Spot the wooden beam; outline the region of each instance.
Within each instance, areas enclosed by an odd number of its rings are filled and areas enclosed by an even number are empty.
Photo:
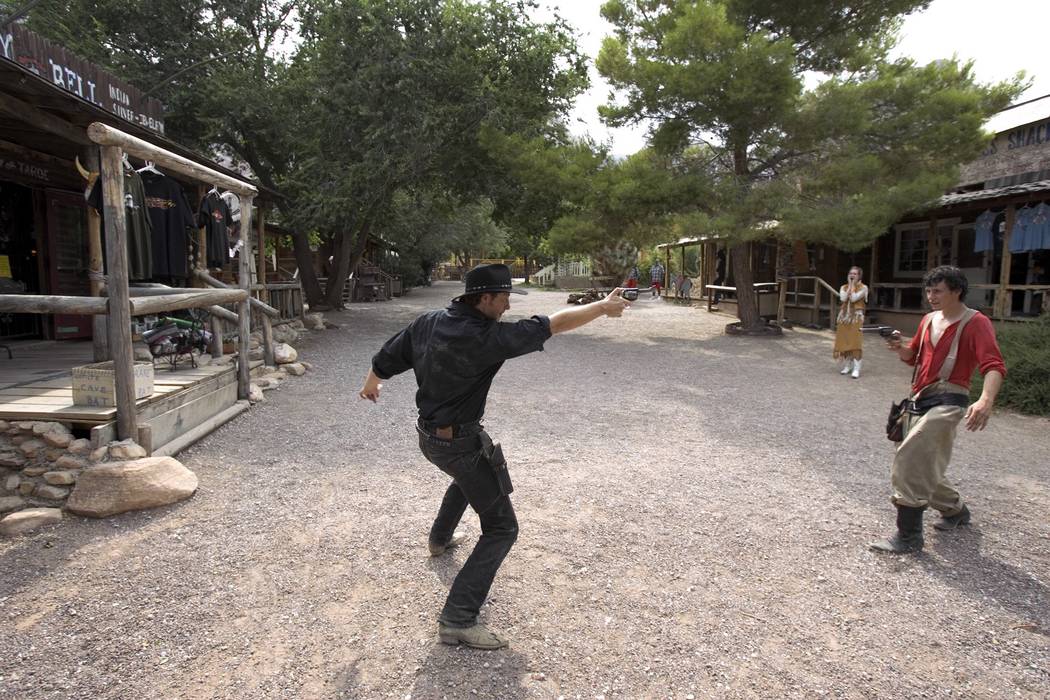
[[[1009,204],[1006,209],[1005,224],[1005,232],[1003,238],[999,286],[996,293],[993,309],[995,317],[1001,319],[1009,316],[1012,304],[1012,292],[1007,289],[1009,285],[1012,262],[1012,254],[1009,249],[1016,220],[1016,208],[1015,204]]]
[[[937,266],[939,257],[940,247],[939,237],[937,231],[937,218],[932,218],[929,223],[928,232],[928,244],[926,266],[928,271]]]
[[[877,237],[872,243],[870,268],[868,272],[869,286],[874,285],[877,281],[877,274],[878,270],[877,266],[878,260],[878,254],[879,240]]]
[[[249,365],[250,327],[250,288],[251,284],[249,262],[252,252],[251,236],[252,194],[248,193],[241,201],[241,215],[240,238],[242,246],[238,259],[239,265],[239,284],[244,295],[244,300],[239,302],[238,365],[238,399],[247,400],[250,393],[250,369]]]
[[[87,146],[92,144],[84,130],[50,113],[5,93],[0,102],[0,112],[39,129],[59,136],[78,145]]]
[[[92,296],[101,296],[104,270],[100,215],[93,207],[87,207],[88,225],[88,277]],[[92,318],[92,336],[93,356],[95,363],[109,360],[107,317],[99,315]],[[99,172],[100,168],[99,148],[92,145],[81,149],[82,162],[90,172]]]
[[[73,296],[6,294],[0,294],[0,312],[7,313],[94,315],[103,315],[108,313],[108,304],[106,299],[97,297],[81,296]]]
[[[101,150],[101,174],[106,234],[105,238],[109,293],[111,302],[108,327],[110,353],[114,365],[118,439],[137,438],[136,407],[133,378],[133,357],[131,327],[130,299],[128,290],[127,229],[124,195],[124,181],[121,148],[113,146],[104,146]]]
[[[156,287],[129,287],[129,293],[130,297],[163,296],[178,293],[200,293],[205,288],[177,288],[171,287],[160,286]],[[237,323],[238,318],[236,314],[220,306],[203,307],[211,315],[230,322]],[[108,292],[104,286],[101,291],[104,297]]]
[[[161,312],[192,308],[209,307],[216,304],[235,303],[242,301],[247,297],[247,290],[225,290],[216,289],[197,291],[186,293],[134,298],[130,300],[131,314],[137,316],[156,314]]]
[[[257,188],[247,182],[229,176],[199,164],[100,122],[94,122],[87,129],[88,137],[94,142],[102,146],[119,147],[128,153],[142,159],[154,161],[157,165],[195,178],[203,182],[219,185],[240,195],[252,196],[257,194]]]
[[[193,274],[196,278],[217,289],[232,289],[231,286],[217,279],[204,270],[194,270]],[[253,297],[248,296],[250,305],[268,316],[275,318],[279,318],[279,311],[275,308]],[[243,212],[242,214],[242,227],[243,225]],[[251,290],[251,284],[247,289]]]

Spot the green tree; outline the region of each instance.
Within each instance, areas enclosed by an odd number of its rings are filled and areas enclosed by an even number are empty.
[[[280,47],[289,39],[301,14],[312,12],[313,0],[185,0],[178,2],[143,2],[139,0],[43,0],[28,13],[27,26],[45,37],[102,66],[165,104],[165,135],[181,143],[209,152],[217,147],[250,164],[265,185],[274,183],[269,162],[263,157],[276,129],[283,117],[281,97],[274,92],[284,77],[280,72],[288,63]],[[269,158],[276,164],[287,160],[287,156]]]
[[[602,273],[618,283],[638,260],[639,252],[665,237],[674,223],[674,217],[684,204],[702,201],[706,198],[706,179],[695,175],[694,170],[703,163],[693,150],[671,156],[661,154],[651,149],[645,149],[623,160],[606,157],[578,190],[569,210],[555,222],[549,235],[549,246],[556,253],[575,253],[590,255]]]
[[[485,192],[493,164],[478,139],[483,127],[511,133],[541,133],[568,110],[571,98],[585,85],[585,72],[571,36],[559,21],[539,26],[527,20],[521,3],[405,0],[350,0],[327,7],[304,31],[306,43],[300,56],[307,72],[300,116],[296,122],[299,138],[288,190],[298,206],[293,216],[305,228],[315,228],[333,239],[334,263],[324,302],[338,306],[341,286],[361,256],[375,222],[388,214],[396,193],[444,189],[465,201],[476,201]],[[307,272],[302,281],[311,300],[316,283]],[[305,254],[302,242],[297,242],[297,256]]]
[[[924,206],[954,181],[958,164],[975,157],[987,141],[981,123],[1022,91],[1022,76],[997,85],[979,85],[970,66],[953,59],[920,66],[907,59],[887,59],[901,15],[926,7],[926,0],[873,0],[862,3],[825,0],[609,0],[601,11],[616,29],[604,42],[596,65],[622,96],[622,101],[602,107],[601,114],[612,126],[650,120],[652,144],[662,152],[676,153],[700,145],[711,153],[709,197],[686,206],[702,225],[728,239],[742,325],[751,329],[761,324],[754,303],[746,242],[770,235],[764,225],[777,220],[781,237],[829,242],[851,251],[868,244],[904,213]]]

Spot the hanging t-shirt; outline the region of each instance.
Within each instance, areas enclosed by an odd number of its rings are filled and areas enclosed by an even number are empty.
[[[1026,241],[1028,250],[1037,250],[1050,248],[1050,206],[1044,203],[1041,203],[1035,207],[1031,222],[1027,230],[1027,239]]]
[[[164,277],[185,279],[189,277],[189,251],[190,237],[186,229],[195,229],[196,225],[191,209],[179,184],[173,178],[147,171],[141,173],[152,230],[152,256],[154,277]]]
[[[209,192],[201,201],[198,214],[198,225],[206,229],[206,260],[208,268],[221,268],[228,258],[228,230],[232,220],[229,208],[217,192]]]
[[[232,222],[228,232],[231,248],[236,245],[240,237],[240,226],[241,218],[240,201],[237,195],[229,190],[221,194],[223,200],[229,208]]]
[[[228,207],[231,214],[231,218],[233,222],[240,222],[241,218],[240,201],[237,195],[231,191],[227,191],[222,193],[221,197]]]
[[[996,213],[990,210],[987,210],[978,216],[975,222],[975,237],[974,252],[982,252],[994,250],[994,236],[993,225],[997,217]]]
[[[138,173],[130,169],[124,169],[124,182],[128,268],[128,280],[142,281],[152,279],[152,238],[150,218],[147,213],[146,198],[142,180]],[[101,188],[101,177],[95,183],[88,197],[89,204],[98,211],[104,222],[103,199]]]
[[[1011,234],[1009,249],[1010,253],[1021,253],[1030,250],[1028,238],[1028,229],[1032,224],[1036,209],[1026,206],[1017,211],[1013,228]]]

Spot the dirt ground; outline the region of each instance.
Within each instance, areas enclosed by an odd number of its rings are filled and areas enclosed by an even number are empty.
[[[437,643],[435,618],[467,548],[431,560],[425,548],[427,530],[447,481],[417,453],[411,375],[390,379],[377,406],[355,397],[372,355],[381,342],[422,310],[443,305],[460,287],[446,282],[388,303],[358,305],[328,318],[342,327],[309,335],[299,350],[316,368],[179,456],[201,478],[198,494],[181,505],[99,521],[71,517],[55,528],[0,542],[0,698],[513,698],[1050,697],[1050,421],[998,412],[985,432],[960,436],[951,474],[974,512],[974,526],[946,535],[927,525],[925,553],[903,558],[876,555],[865,546],[893,526],[887,477],[893,446],[882,436],[885,411],[906,387],[910,371],[870,338],[862,379],[841,378],[832,362],[830,334],[796,329],[779,339],[739,339],[721,334],[729,316],[661,301],[637,303],[622,320],[606,319],[548,341],[546,350],[506,363],[490,393],[486,425],[510,458],[521,535],[497,578],[482,619],[511,637],[510,649],[486,653]],[[537,292],[514,299],[510,317],[554,312],[566,295]],[[464,530],[476,539],[477,519],[468,511]]]

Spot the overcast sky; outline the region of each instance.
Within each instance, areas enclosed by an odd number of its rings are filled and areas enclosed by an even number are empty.
[[[1031,0],[934,0],[925,12],[907,17],[897,52],[914,58],[922,63],[957,55],[963,59],[974,59],[978,80],[989,82],[1005,79],[1023,69],[1033,80],[1033,85],[1020,101],[1050,94],[1050,70],[1041,69],[1041,61],[1049,59],[1041,53],[1047,46],[1047,28],[1050,24],[1050,4]],[[598,141],[612,141],[614,154],[625,155],[638,151],[644,144],[644,129],[608,129],[597,119],[597,106],[607,101],[609,87],[594,69],[592,61],[591,74],[592,88],[577,101],[572,123],[575,134],[588,133]],[[578,29],[581,49],[593,59],[597,55],[602,39],[611,29],[598,12],[604,0],[540,0],[542,7],[560,7],[560,14]],[[1007,111],[994,118],[987,127],[992,130],[1000,131],[1050,115],[1050,99],[1035,104]]]

